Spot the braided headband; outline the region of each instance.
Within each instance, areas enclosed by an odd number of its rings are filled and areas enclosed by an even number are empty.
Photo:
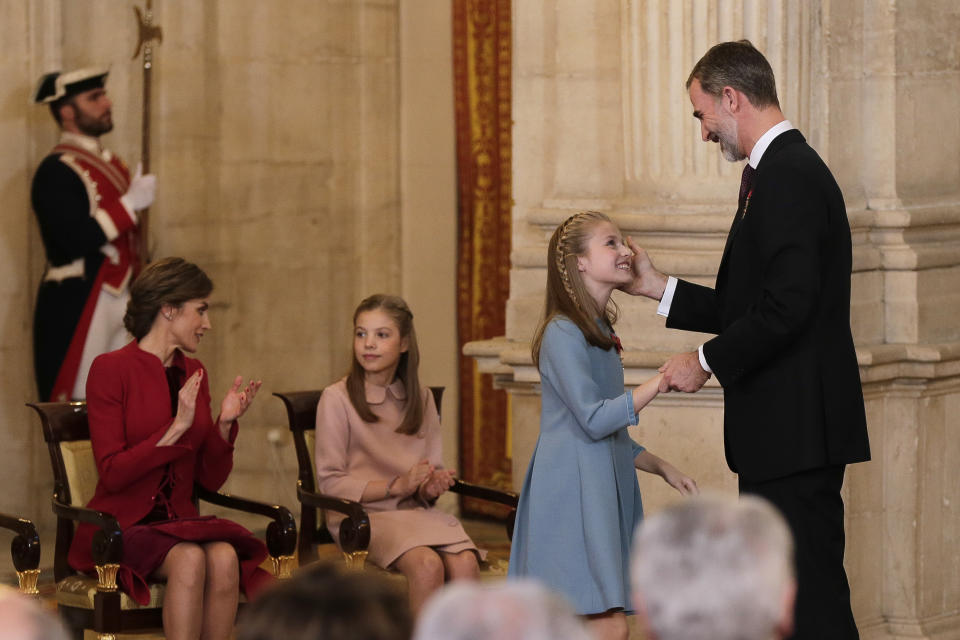
[[[582,310],[581,304],[575,293],[570,279],[565,260],[566,256],[566,245],[568,238],[568,227],[573,220],[583,215],[582,213],[577,213],[565,220],[560,227],[555,259],[556,264],[564,289],[572,302]]]

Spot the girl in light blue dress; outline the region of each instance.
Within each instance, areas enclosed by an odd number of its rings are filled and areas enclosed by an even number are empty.
[[[643,515],[635,468],[658,475],[684,495],[698,493],[696,482],[648,451],[630,439],[626,427],[637,424],[637,412],[658,394],[660,375],[625,393],[619,341],[612,329],[618,313],[610,297],[613,290],[633,281],[631,253],[615,224],[604,214],[584,211],[569,218],[555,230],[549,244],[545,315],[533,339],[532,354],[541,376],[542,408],[539,437],[527,471],[519,502],[508,575],[537,578],[566,596],[588,620],[597,638],[628,638],[626,614],[630,610],[629,559],[633,532]]]

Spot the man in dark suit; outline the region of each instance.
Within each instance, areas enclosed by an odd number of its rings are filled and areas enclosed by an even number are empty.
[[[667,317],[667,327],[717,334],[695,351],[674,356],[663,365],[663,387],[693,393],[713,374],[723,386],[725,405],[724,438],[727,463],[739,476],[740,493],[765,496],[784,513],[795,537],[798,581],[795,639],[858,638],[850,606],[849,588],[843,565],[844,535],[841,490],[845,465],[870,459],[861,385],[850,325],[851,237],[842,193],[826,165],[780,111],[772,69],[762,54],[746,40],[716,45],[696,64],[686,83],[703,140],[717,143],[727,161],[746,160],[738,207],[723,253],[714,290],[658,273],[643,250],[633,244],[635,279],[626,292],[661,300],[658,313]]]

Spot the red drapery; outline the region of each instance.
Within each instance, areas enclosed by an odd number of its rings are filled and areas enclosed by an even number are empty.
[[[505,334],[505,307],[509,292],[511,224],[511,0],[453,0],[453,32],[459,207],[458,274],[458,321],[459,345]],[[476,361],[460,354],[460,472],[464,480],[512,490],[509,453],[508,400],[505,391],[492,389],[491,376],[478,374]],[[471,513],[502,514],[500,507],[465,499],[463,509]]]

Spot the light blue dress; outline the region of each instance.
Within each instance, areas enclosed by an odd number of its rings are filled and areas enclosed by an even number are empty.
[[[629,437],[626,426],[637,423],[631,393],[624,391],[623,369],[616,349],[604,350],[590,345],[576,325],[564,316],[552,318],[544,333],[539,358],[542,393],[540,434],[524,480],[518,506],[508,576],[536,578],[566,596],[580,614],[602,613],[618,607],[630,612],[629,560],[633,531],[642,518],[642,503],[633,460],[644,449]]]

